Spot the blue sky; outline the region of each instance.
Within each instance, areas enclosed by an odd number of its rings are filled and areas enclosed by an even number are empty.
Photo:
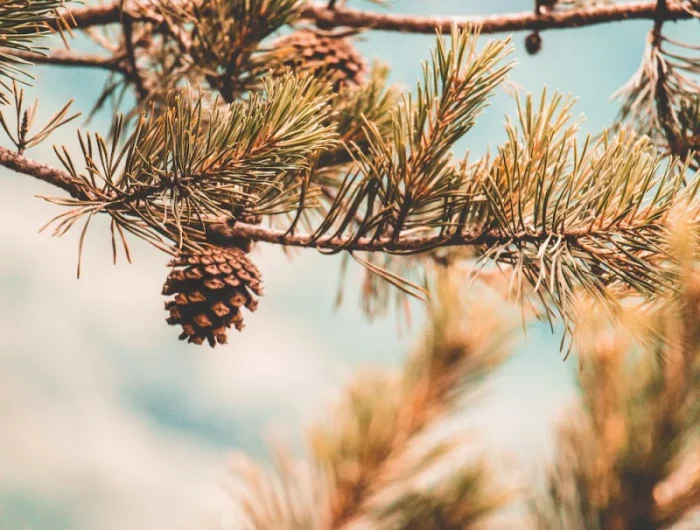
[[[89,233],[83,259],[83,277],[76,281],[77,231],[58,240],[36,230],[61,209],[33,196],[59,194],[46,185],[3,169],[0,199],[0,330],[0,419],[5,429],[0,441],[0,526],[15,529],[89,530],[177,527],[227,507],[218,485],[224,456],[235,449],[264,457],[264,437],[273,432],[298,441],[307,422],[321,415],[355,369],[370,364],[398,367],[420,334],[420,316],[411,333],[398,336],[393,317],[370,322],[358,311],[359,303],[350,283],[345,303],[338,312],[332,310],[339,272],[339,259],[307,251],[288,259],[277,248],[257,248],[254,257],[265,278],[266,293],[256,314],[247,316],[245,333],[231,335],[230,344],[212,351],[177,342],[177,330],[166,325],[160,289],[166,275],[166,256],[138,241],[131,245],[135,263],[112,266],[107,223],[96,223]],[[543,325],[532,325],[510,361],[494,380],[490,394],[469,419],[496,454],[529,464],[551,453],[548,426],[573,395],[572,374],[576,362],[562,363],[558,336]],[[618,108],[608,97],[637,70],[650,22],[639,21],[544,33],[543,51],[533,58],[524,54],[522,33],[514,36],[518,64],[511,79],[538,96],[543,87],[577,95],[576,112],[586,116],[583,133],[595,133],[612,122]],[[394,82],[413,88],[434,37],[369,31],[357,45],[366,56],[390,64]],[[40,117],[50,115],[71,97],[78,111],[88,111],[103,83],[102,74],[85,70],[37,68],[38,85],[27,94],[41,97]],[[472,15],[532,9],[529,0],[395,1],[393,9],[401,13]],[[514,100],[501,90],[474,129],[457,145],[457,155],[468,149],[477,156],[502,141],[504,116],[515,111]],[[78,153],[71,124],[27,155],[56,165],[50,143],[64,144]],[[88,128],[106,133],[110,118],[103,113]],[[696,27],[684,22],[673,29],[676,37],[689,37]],[[354,7],[373,8],[371,4],[355,2]]]

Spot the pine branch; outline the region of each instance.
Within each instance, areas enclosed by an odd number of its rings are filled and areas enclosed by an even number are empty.
[[[36,178],[61,189],[69,193],[73,198],[81,200],[90,200],[94,199],[91,193],[85,187],[80,179],[76,179],[68,173],[59,169],[51,167],[45,164],[32,160],[6,148],[0,146],[0,165],[5,167],[18,173]]]
[[[286,452],[272,452],[274,470],[267,471],[247,458],[238,457],[233,461],[231,495],[234,512],[241,512],[233,524],[243,530],[335,530],[355,528],[370,528],[378,530],[433,530],[482,528],[481,524],[512,498],[513,490],[491,484],[490,470],[484,461],[455,463],[452,451],[463,439],[458,435],[441,440],[427,436],[438,421],[449,417],[462,402],[462,398],[474,398],[486,378],[507,359],[511,327],[502,317],[503,302],[476,304],[477,295],[468,302],[458,294],[462,279],[460,272],[448,268],[438,281],[437,295],[424,341],[400,371],[362,370],[345,389],[325,420],[316,424],[309,432],[310,459],[306,467],[294,462]],[[448,462],[449,468],[446,473],[438,468]]]
[[[572,228],[557,232],[544,230],[538,231],[530,231],[526,230],[513,233],[507,233],[497,229],[485,231],[479,230],[458,233],[450,236],[433,235],[429,236],[371,237],[355,238],[351,236],[317,237],[307,234],[290,234],[284,230],[274,230],[263,227],[236,222],[232,227],[227,221],[210,225],[209,229],[223,243],[229,240],[234,241],[242,237],[256,241],[286,246],[331,251],[346,249],[359,252],[386,252],[401,255],[419,253],[435,248],[460,247],[494,247],[512,242],[516,246],[530,244],[537,246],[547,241],[557,238],[585,248],[585,240],[589,238],[605,237],[610,233],[607,229]],[[632,225],[618,225],[619,234],[633,233],[636,228]]]
[[[125,68],[121,64],[124,58],[124,55],[116,55],[111,57],[94,54],[79,54],[61,50],[54,50],[47,54],[43,54],[19,50],[11,52],[12,56],[25,62],[36,64],[41,64],[65,67],[91,68],[102,69],[115,72],[124,72]],[[1,48],[0,53],[5,52]]]
[[[312,20],[326,27],[337,27],[341,26],[365,29],[433,34],[438,29],[448,33],[453,24],[463,28],[481,24],[483,34],[507,32],[574,28],[606,23],[644,19],[653,20],[657,17],[655,1],[641,1],[566,10],[561,12],[550,12],[537,15],[531,12],[497,15],[486,17],[428,17],[367,12],[337,6],[330,8],[323,5],[310,3],[304,6],[301,11],[301,17]],[[119,7],[116,3],[72,9],[71,12],[78,28],[117,23],[119,19]],[[689,19],[693,16],[678,2],[673,2],[664,13],[664,19],[670,21]],[[126,15],[138,19],[136,13]]]
[[[481,24],[483,34],[509,32],[573,28],[622,21],[655,18],[655,2],[631,2],[612,5],[605,5],[558,12],[551,11],[537,15],[531,12],[496,15],[485,17],[428,17],[365,12],[347,8],[328,9],[323,6],[314,4],[308,5],[302,10],[302,15],[326,26],[341,26],[389,31],[420,33],[433,33],[437,29],[447,32],[453,24],[463,27],[473,24]],[[665,15],[665,19],[671,21],[687,19],[691,16],[679,5],[673,5]]]
[[[322,250],[337,250],[341,248],[350,248],[354,251],[377,252],[389,252],[398,254],[417,253],[431,248],[459,246],[495,246],[511,241],[517,244],[531,243],[537,245],[555,236],[575,243],[579,240],[607,234],[607,230],[587,228],[570,229],[557,233],[550,232],[545,230],[537,232],[523,231],[509,234],[496,229],[488,231],[463,232],[448,236],[435,235],[422,237],[418,236],[409,236],[376,238],[370,237],[355,239],[350,236],[342,237],[326,237],[316,238],[312,235],[298,234],[291,234],[286,230],[276,230],[260,226],[237,222],[232,226],[226,220],[209,225],[209,229],[220,242],[224,243],[228,240],[235,241],[245,238],[254,241],[286,246]],[[62,189],[75,198],[83,198],[87,195],[82,182],[66,172],[32,160],[0,146],[0,165],[19,173],[34,177]],[[634,229],[633,225],[625,226],[620,224],[619,229],[623,233]]]
[[[182,212],[179,225],[163,224],[165,212],[158,213],[157,221],[138,213],[139,223],[176,241],[184,229],[192,243],[210,241],[235,244],[242,237],[256,241],[337,252],[343,250],[412,254],[440,247],[471,246],[484,251],[484,260],[491,258],[514,266],[518,283],[525,282],[554,298],[557,307],[566,313],[572,290],[577,284],[599,295],[606,285],[622,285],[647,297],[667,287],[664,243],[668,229],[666,218],[677,208],[695,209],[698,179],[683,191],[684,171],[675,172],[673,166],[657,176],[659,161],[654,159],[648,142],[624,135],[611,142],[603,139],[599,149],[583,150],[572,161],[576,170],[573,174],[567,171],[567,150],[573,154],[578,151],[569,130],[559,140],[554,136],[566,121],[544,108],[538,114],[524,108],[522,116],[549,116],[560,124],[552,128],[536,121],[523,123],[523,131],[539,132],[537,137],[518,140],[516,130],[486,173],[471,177],[471,191],[457,216],[464,219],[447,230],[414,236],[410,230],[401,233],[347,234],[300,234],[212,218],[201,224],[203,216],[191,227],[186,220],[190,214]],[[50,176],[58,179],[60,186],[75,195],[87,186],[93,196],[103,196],[101,210],[118,218],[121,223],[137,213],[122,194],[111,197],[112,187],[102,191],[90,185],[90,178],[84,177],[81,185],[77,172],[72,176],[53,171]],[[6,152],[1,164],[46,179],[46,170],[37,174],[37,167],[21,156]],[[141,188],[133,200],[147,198],[148,188]],[[79,207],[81,202],[57,201]],[[610,192],[625,189],[625,194],[619,196]],[[231,198],[221,197],[225,204],[231,204]],[[152,193],[160,194],[163,190],[157,186]],[[520,175],[519,182],[512,181],[513,175]],[[198,180],[190,180],[188,186],[197,185]]]
[[[351,236],[323,237],[317,238],[310,234],[291,234],[286,230],[279,230],[238,222],[232,224],[223,219],[209,225],[209,230],[216,239],[224,244],[228,241],[238,241],[242,238],[254,241],[284,246],[331,251],[350,247],[353,251],[376,252],[387,252],[399,254],[409,254],[422,252],[428,249],[441,247],[480,246],[495,246],[511,241],[517,244],[531,243],[537,245],[554,236],[576,243],[579,239],[594,238],[608,233],[606,229],[574,228],[556,233],[544,230],[536,232],[524,231],[513,233],[505,233],[497,229],[486,231],[463,232],[448,236],[436,235],[422,237],[406,235],[398,237],[368,237],[356,239]],[[37,162],[4,147],[0,147],[0,165],[24,175],[31,176],[55,186],[67,192],[74,198],[84,198],[86,194],[82,181],[73,177],[65,171]],[[634,230],[634,225],[620,225],[619,229],[622,233]]]
[[[399,254],[419,253],[428,249],[441,247],[478,246],[496,246],[507,242],[539,244],[555,236],[574,242],[578,240],[604,235],[608,231],[585,228],[571,229],[558,233],[543,231],[535,232],[525,231],[509,234],[496,230],[458,233],[450,236],[435,235],[422,237],[406,235],[398,238],[390,237],[379,238],[369,237],[357,239],[350,236],[325,237],[317,238],[309,234],[291,234],[286,230],[276,230],[260,226],[237,222],[233,225],[224,219],[209,225],[210,232],[217,240],[224,244],[228,241],[238,241],[242,238],[254,241],[284,246],[331,251],[351,247],[353,251],[376,252],[387,252]],[[0,165],[24,175],[31,176],[57,187],[69,193],[74,198],[85,198],[87,193],[82,181],[64,171],[30,159],[6,148],[0,146]],[[633,230],[633,226],[621,226],[621,232]]]
[[[314,238],[313,235],[291,234],[286,230],[276,230],[264,227],[237,222],[232,226],[227,220],[223,219],[216,223],[212,223],[208,228],[217,240],[224,244],[228,241],[240,241],[240,237],[255,241],[285,246],[323,250],[335,250],[348,246],[351,237],[338,237]],[[418,252],[422,249],[437,246],[453,246],[487,244],[503,241],[505,235],[495,232],[491,234],[480,234],[457,236],[446,238],[438,236],[428,237],[413,237],[405,236],[395,240],[388,238],[381,239],[365,238],[353,241],[352,248],[357,251],[380,252]],[[6,148],[0,146],[0,165],[24,175],[31,176],[66,191],[71,196],[77,199],[86,199],[86,194],[83,181],[75,178],[67,172],[30,159]],[[533,241],[547,236],[543,234],[538,237],[531,234],[522,234],[521,238]]]
[[[421,436],[426,434],[435,421],[450,414],[461,398],[474,393],[486,376],[494,371],[507,357],[507,344],[511,328],[484,305],[468,304],[458,294],[462,279],[461,274],[449,269],[439,277],[430,325],[423,344],[408,361],[401,374],[361,373],[348,388],[329,422],[320,425],[310,434],[313,453],[322,467],[329,469],[332,478],[331,515],[328,528],[344,529],[369,527],[379,529],[413,528],[471,528],[505,502],[505,494],[488,494],[485,490],[486,468],[478,465],[451,470],[448,478],[435,488],[423,488],[417,484],[417,477],[428,472],[437,461],[448,458],[452,441],[429,441],[423,447]],[[477,320],[480,326],[470,325]]]

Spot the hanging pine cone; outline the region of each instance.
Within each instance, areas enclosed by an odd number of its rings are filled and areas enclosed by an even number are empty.
[[[527,35],[525,39],[525,44],[526,50],[529,55],[533,55],[538,54],[542,47],[542,39],[539,32],[535,31]]]
[[[272,44],[277,63],[272,70],[273,75],[278,75],[287,69],[294,71],[311,72],[316,76],[324,76],[328,77],[336,91],[347,86],[354,86],[362,84],[367,67],[363,58],[355,49],[347,36],[327,34],[322,34],[306,29],[301,29],[287,36],[280,38]]]
[[[166,321],[171,325],[181,325],[183,330],[178,339],[200,345],[206,339],[211,346],[227,343],[227,329],[233,325],[239,332],[244,326],[241,310],[244,306],[251,312],[256,310],[258,301],[252,294],[262,295],[262,284],[260,272],[240,248],[230,247],[210,247],[201,252],[183,252],[169,264],[173,269],[170,273],[163,287],[163,295],[176,295],[164,305],[170,314]]]

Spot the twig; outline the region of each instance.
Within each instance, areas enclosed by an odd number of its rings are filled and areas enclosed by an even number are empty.
[[[88,27],[108,25],[120,22],[120,15],[125,19],[133,18],[130,12],[125,9],[122,14],[120,10],[120,0],[114,2],[101,5],[87,6],[81,8],[69,9],[65,10],[70,14],[64,18],[72,22],[71,27],[75,29],[83,29]],[[58,25],[55,21],[52,25],[53,29],[58,29]]]
[[[62,50],[56,50],[47,55],[20,50],[7,50],[6,53],[15,58],[37,64],[104,69],[116,72],[123,72],[124,68],[120,63],[124,59],[124,55],[116,55],[111,57],[89,54],[77,54]],[[0,48],[0,52],[5,52],[5,50]]]
[[[302,12],[303,16],[331,26],[343,26],[390,31],[422,33],[434,33],[437,27],[448,33],[453,22],[461,27],[477,23],[481,24],[483,34],[505,32],[572,28],[633,19],[653,19],[655,15],[656,2],[635,2],[629,3],[557,12],[541,13],[538,17],[532,12],[515,13],[482,17],[429,17],[367,12],[346,8],[338,8],[331,10],[312,4],[305,6]],[[689,14],[679,6],[675,6],[667,11],[667,20],[690,18]]]
[[[67,192],[75,198],[82,199],[91,199],[90,195],[81,182],[72,177],[70,174],[42,163],[29,159],[6,148],[0,146],[0,165],[20,173],[31,176],[57,187]]]
[[[136,62],[135,49],[134,49],[132,20],[127,17],[123,17],[122,24],[125,46],[126,55],[129,66],[129,76],[128,76],[133,83],[140,99],[145,99],[148,95],[148,91],[145,86]]]
[[[384,252],[395,254],[419,253],[438,247],[471,246],[493,246],[510,242],[519,244],[530,243],[539,243],[553,235],[567,239],[570,244],[577,246],[579,240],[609,235],[609,231],[590,229],[570,229],[562,233],[553,234],[547,231],[523,231],[512,234],[507,234],[499,230],[460,232],[447,236],[443,235],[384,237],[366,237],[355,239],[351,236],[320,237],[316,238],[308,234],[288,234],[286,230],[275,230],[237,222],[233,228],[223,221],[219,223],[212,223],[208,228],[222,244],[228,240],[235,241],[241,238],[248,238],[254,241],[305,248],[313,248],[321,250],[335,250],[346,247],[353,251]],[[625,231],[625,226],[615,227],[620,233]]]
[[[453,23],[461,27],[481,23],[483,34],[507,32],[575,28],[613,22],[644,19],[654,20],[658,17],[656,1],[633,2],[554,12],[543,13],[537,16],[532,12],[513,13],[483,17],[441,17],[402,15],[361,11],[344,7],[335,7],[331,9],[324,5],[310,3],[304,6],[301,11],[302,17],[329,27],[343,26],[356,28],[431,34],[438,28],[448,33]],[[71,10],[77,28],[118,23],[120,14],[118,3],[108,4]],[[693,18],[678,2],[668,5],[663,15],[666,22]],[[123,16],[137,20],[141,19],[140,14],[125,12]]]
[[[671,152],[676,155],[680,155],[680,143],[673,126],[674,122],[674,116],[670,97],[666,87],[666,68],[663,60],[661,56],[662,52],[661,48],[663,39],[662,30],[665,19],[665,14],[668,9],[668,5],[666,0],[658,0],[655,12],[656,16],[651,34],[651,44],[654,50],[653,56],[656,62],[656,74],[655,97],[656,109],[660,125],[668,142]]]

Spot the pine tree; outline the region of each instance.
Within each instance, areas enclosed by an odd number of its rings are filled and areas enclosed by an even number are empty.
[[[667,22],[700,18],[697,0],[620,3],[601,1],[535,1],[532,12],[483,19],[423,18],[362,11],[331,2],[327,7],[299,0],[130,0],[81,7],[59,0],[0,0],[0,104],[0,121],[8,147],[0,147],[0,165],[59,187],[63,196],[45,198],[61,208],[48,225],[60,236],[81,222],[78,276],[84,237],[95,215],[108,216],[115,262],[120,246],[130,261],[129,238],[141,238],[173,257],[163,288],[168,324],[180,326],[179,339],[212,346],[227,342],[227,328],[243,329],[241,307],[254,311],[264,279],[251,250],[257,245],[307,248],[351,258],[366,268],[362,305],[370,316],[386,311],[393,294],[401,307],[408,296],[424,299],[432,318],[424,343],[399,373],[361,373],[329,416],[334,420],[311,431],[307,466],[301,470],[280,455],[277,473],[266,473],[249,463],[243,490],[236,493],[251,529],[332,528],[427,529],[476,528],[514,498],[482,465],[468,465],[430,483],[430,468],[449,454],[450,446],[430,439],[429,430],[508,355],[486,303],[463,307],[454,294],[489,276],[505,298],[528,316],[560,321],[581,360],[581,410],[562,429],[560,455],[548,480],[548,492],[533,502],[532,519],[540,528],[641,529],[670,528],[700,506],[698,473],[683,471],[688,453],[697,452],[697,280],[694,272],[699,215],[700,60],[695,46],[666,37]],[[525,46],[532,55],[546,49],[546,31],[629,19],[650,19],[649,40],[637,75],[615,95],[621,102],[618,120],[598,136],[581,138],[572,100],[559,93],[516,96],[504,143],[480,159],[454,158],[454,144],[469,132],[513,67],[511,38],[494,38],[478,46],[481,34],[527,30]],[[51,167],[32,160],[27,152],[74,119],[69,102],[41,127],[35,127],[36,104],[24,106],[32,63],[101,68],[111,72],[92,113],[111,103],[115,113],[111,130],[99,133],[77,131],[80,153],[54,145],[57,163]],[[375,29],[436,33],[436,41],[413,93],[388,85],[388,67],[368,64],[352,45],[356,32]],[[66,44],[79,31],[104,49],[100,56],[40,47],[41,40],[57,32]],[[135,96],[133,106],[123,104],[127,91]]]

